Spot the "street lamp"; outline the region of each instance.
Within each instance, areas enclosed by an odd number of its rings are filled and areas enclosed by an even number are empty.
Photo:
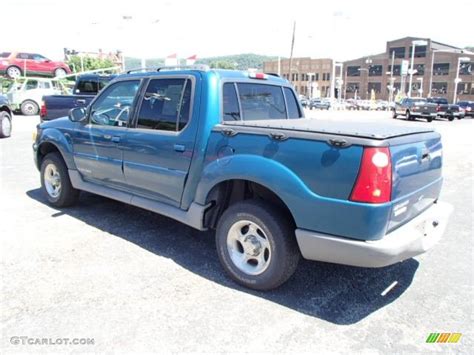
[[[468,57],[459,57],[458,60],[456,72],[455,84],[454,91],[453,104],[456,104],[457,92],[458,83],[462,81],[459,77],[460,66],[461,62],[470,62],[470,58]]]
[[[390,83],[388,87],[389,89],[389,102],[390,104],[393,100],[394,84],[394,83],[396,79],[393,76],[393,66],[392,64],[391,71],[387,72],[386,71],[386,75],[390,75],[389,81]]]
[[[412,87],[412,83],[414,71],[414,61],[415,51],[416,45],[420,46],[427,45],[427,41],[425,40],[413,40],[412,43],[411,64],[409,83],[409,86],[408,97],[411,97]]]
[[[367,101],[368,97],[368,92],[369,78],[368,80],[369,73],[369,69],[367,68],[358,68],[358,71],[367,71],[367,88],[365,98]]]
[[[422,95],[423,91],[423,77],[419,78],[416,79],[419,81],[420,81],[420,86],[418,90],[419,94],[419,98],[420,97],[424,96]]]
[[[309,81],[309,98],[312,99],[313,97],[313,76],[316,74],[311,72],[306,74],[308,75],[308,76],[310,80]]]

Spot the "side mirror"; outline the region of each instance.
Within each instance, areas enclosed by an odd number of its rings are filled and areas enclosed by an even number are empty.
[[[86,114],[86,109],[82,107],[77,107],[70,110],[68,116],[70,121],[75,122],[80,122],[85,121],[87,115]]]

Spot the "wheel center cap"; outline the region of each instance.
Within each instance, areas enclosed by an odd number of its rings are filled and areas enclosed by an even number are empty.
[[[250,235],[245,237],[243,245],[244,250],[246,254],[252,256],[256,256],[260,254],[262,248],[261,244],[257,238],[253,235]]]

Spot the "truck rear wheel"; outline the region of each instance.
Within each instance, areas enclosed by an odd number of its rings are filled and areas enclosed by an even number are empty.
[[[246,200],[232,205],[224,212],[219,221],[216,232],[216,249],[222,265],[231,278],[238,283],[249,288],[259,290],[269,290],[278,287],[290,278],[296,269],[300,255],[294,232],[294,227],[287,217],[281,211],[266,203],[256,200]]]
[[[20,110],[21,108],[21,113],[24,115],[30,116],[31,115],[37,115],[39,111],[39,107],[37,103],[31,100],[25,100],[21,105]]]
[[[41,182],[42,188],[45,193],[49,203],[56,207],[65,207],[70,206],[77,202],[80,191],[74,188],[70,181],[67,168],[60,154],[58,153],[51,153],[46,155],[41,164]]]

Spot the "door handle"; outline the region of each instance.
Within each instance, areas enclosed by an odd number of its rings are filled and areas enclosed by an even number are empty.
[[[113,141],[111,142],[118,143],[119,143],[121,139],[119,136],[113,136],[111,140]]]
[[[84,99],[80,99],[76,100],[77,105],[78,104],[82,104],[85,105],[86,104],[86,100]]]
[[[185,150],[185,146],[180,144],[174,144],[174,150],[177,152],[184,152]]]

